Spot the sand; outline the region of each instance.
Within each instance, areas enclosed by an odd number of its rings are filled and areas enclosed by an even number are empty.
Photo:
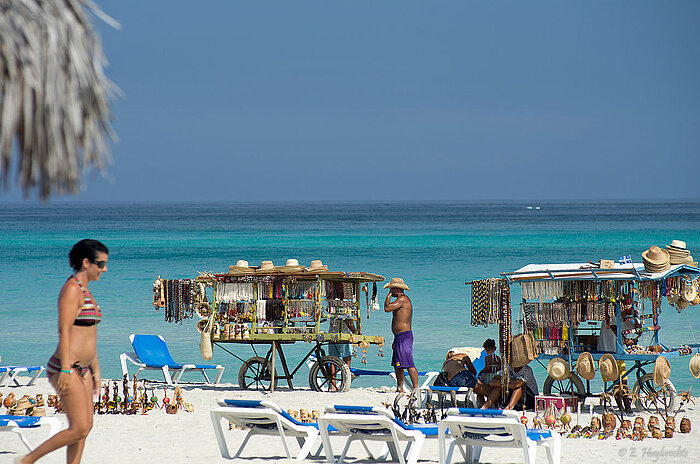
[[[221,457],[215,439],[209,413],[215,406],[218,399],[229,398],[271,400],[286,409],[320,409],[329,404],[376,405],[393,402],[395,395],[391,388],[354,388],[346,393],[317,393],[304,388],[291,391],[285,388],[270,394],[241,390],[233,384],[212,385],[194,384],[182,384],[184,400],[195,407],[193,414],[182,411],[175,415],[168,415],[162,410],[155,410],[146,415],[131,416],[119,415],[96,415],[83,457],[84,463],[151,463],[232,462]],[[678,415],[677,422],[684,416],[689,416],[693,425],[692,433],[684,435],[676,432],[674,439],[657,440],[649,438],[641,442],[591,439],[562,439],[562,463],[650,463],[661,462],[700,463],[700,404],[686,406]],[[237,462],[256,463],[297,462],[286,458],[278,438],[259,437],[248,445]],[[14,433],[0,433],[0,462],[10,462],[26,450]],[[519,450],[486,448],[482,453],[481,462],[522,463],[524,458]],[[46,395],[53,392],[46,378],[40,378],[33,387],[0,387],[0,391],[6,396],[11,390],[17,397],[42,393]],[[438,439],[426,439],[419,462],[437,462],[438,450]],[[371,463],[358,441],[350,447],[348,462]],[[241,430],[226,431],[230,451],[235,453],[245,434]],[[38,445],[46,436],[48,429],[28,429],[25,434],[32,445]],[[40,460],[41,464],[65,463],[65,450],[60,450]],[[335,452],[341,451],[344,440],[336,436],[333,440]],[[587,406],[580,418],[581,424],[588,424],[590,420]],[[546,463],[546,453],[541,448],[537,455],[537,463]],[[55,414],[47,407],[48,414],[58,418],[67,426],[65,414]],[[323,452],[321,458],[307,459],[306,463],[325,462]],[[159,399],[163,396],[163,383],[156,383]],[[298,449],[296,442],[290,439],[290,447],[294,454]],[[370,443],[371,449],[379,450],[380,444]],[[586,405],[597,402],[588,398]],[[531,421],[534,414],[528,413]]]

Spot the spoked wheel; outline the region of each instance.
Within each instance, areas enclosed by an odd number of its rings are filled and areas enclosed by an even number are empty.
[[[345,392],[349,391],[351,382],[351,374],[349,366],[340,358],[333,356],[324,356],[311,367],[309,374],[309,384],[312,390],[323,392]]]
[[[239,385],[242,389],[265,390],[270,391],[272,382],[271,377],[271,363],[264,358],[260,357],[254,357],[245,361],[239,370],[238,379]],[[277,384],[277,375],[275,375],[274,382],[275,388]]]
[[[563,380],[555,380],[550,376],[548,374],[543,386],[543,393],[544,395],[571,396],[572,393],[580,399],[585,398],[585,389],[582,381],[578,375],[572,372],[571,371],[569,379]]]
[[[636,382],[633,388],[633,395],[636,400],[635,405],[638,411],[644,411],[652,413],[657,413],[656,404],[660,409],[664,409],[664,402],[668,405],[667,410],[671,411],[675,410],[676,396],[676,391],[675,387],[671,381],[667,379],[663,386],[656,385],[653,380],[653,373],[646,373]]]

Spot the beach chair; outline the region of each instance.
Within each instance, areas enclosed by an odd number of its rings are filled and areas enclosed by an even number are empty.
[[[350,444],[356,440],[360,441],[371,460],[375,460],[365,441],[382,441],[394,460],[404,464],[416,464],[424,441],[427,436],[437,436],[437,426],[410,426],[403,423],[384,407],[370,407],[333,405],[325,407],[325,413],[319,419],[319,427],[326,459],[329,464],[342,464],[347,454]],[[335,456],[331,445],[328,427],[337,428],[338,434],[348,437],[339,459],[335,462]],[[404,453],[401,453],[401,440],[406,442]]]
[[[211,383],[206,371],[208,369],[217,369],[217,376],[214,383],[219,383],[223,374],[225,368],[221,365],[203,364],[186,364],[176,363],[173,359],[163,337],[159,335],[150,335],[130,334],[130,340],[135,352],[129,353],[121,353],[120,359],[123,375],[128,375],[127,360],[138,367],[137,375],[143,370],[157,370],[162,372],[168,385],[177,384],[186,370],[199,370],[203,375],[207,383]]]
[[[233,458],[238,458],[252,436],[257,435],[279,436],[282,442],[286,456],[291,460],[292,456],[287,441],[287,437],[295,437],[301,449],[295,459],[304,460],[309,453],[319,434],[318,424],[310,423],[302,423],[293,418],[276,404],[270,401],[236,400],[227,399],[218,402],[220,406],[210,412],[215,434],[222,457],[231,459],[221,422],[224,418],[239,427],[250,429]],[[317,453],[321,451],[319,446]]]
[[[537,446],[543,446],[547,453],[549,464],[559,464],[561,451],[561,437],[556,431],[539,429],[527,429],[521,422],[517,412],[505,410],[489,410],[452,408],[447,411],[447,417],[438,422],[439,444],[439,464],[450,464],[455,446],[458,446],[465,461],[470,464],[479,460],[483,447],[499,447],[522,448],[526,464],[534,464]],[[446,441],[449,437],[452,441],[446,454]]]
[[[19,374],[26,373],[32,376],[26,385],[27,386],[32,386],[45,369],[44,366],[0,366],[0,385],[3,385],[8,378],[10,384],[13,383],[17,386],[20,386],[18,379]]]
[[[59,431],[61,424],[57,418],[51,417],[18,416],[4,415],[0,415],[0,432],[4,431],[16,433],[22,442],[26,447],[29,452],[33,449],[23,434],[23,429],[37,428],[43,426],[49,426],[49,433],[47,438],[49,438]]]

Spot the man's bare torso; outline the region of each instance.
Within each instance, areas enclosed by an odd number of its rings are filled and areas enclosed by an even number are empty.
[[[401,303],[402,307],[392,312],[392,331],[394,335],[403,332],[411,330],[412,312],[412,304],[410,298],[404,294],[398,297],[396,301]]]

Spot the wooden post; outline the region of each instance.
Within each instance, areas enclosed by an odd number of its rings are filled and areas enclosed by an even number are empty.
[[[276,342],[272,340],[271,347],[271,369],[270,374],[271,380],[270,391],[274,393],[275,379],[275,362]]]

